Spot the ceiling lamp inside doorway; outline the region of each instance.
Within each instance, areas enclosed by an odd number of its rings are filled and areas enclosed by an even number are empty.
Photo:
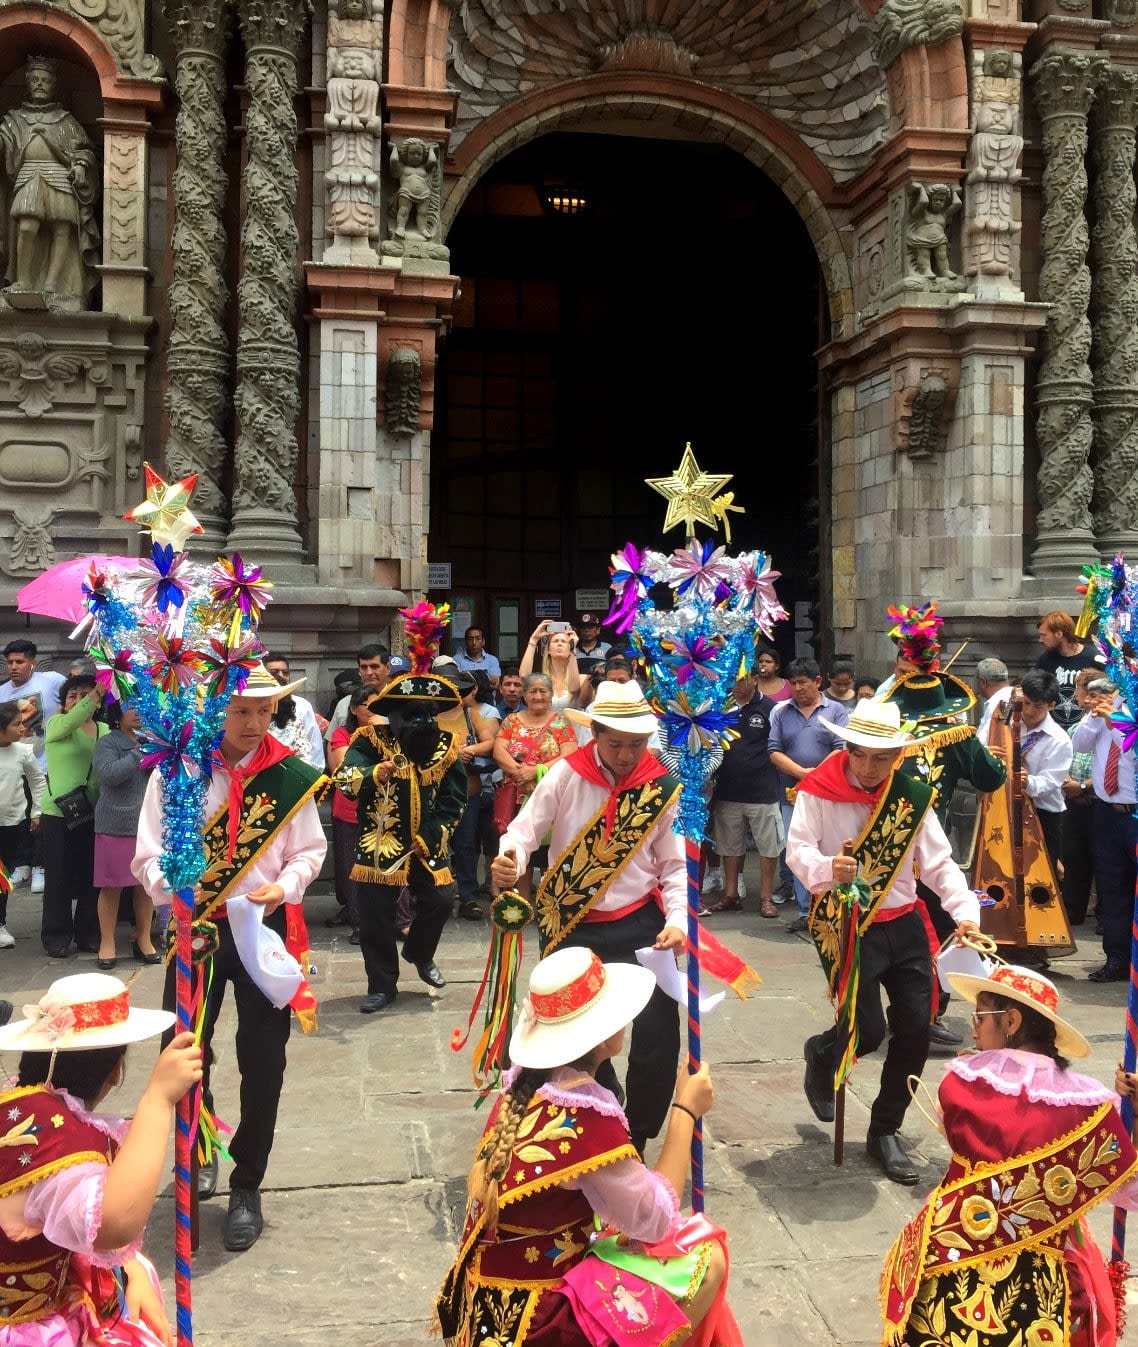
[[[548,213],[560,216],[577,216],[588,210],[591,203],[588,192],[581,183],[561,180],[551,181],[547,179],[542,185],[539,192],[543,205]]]

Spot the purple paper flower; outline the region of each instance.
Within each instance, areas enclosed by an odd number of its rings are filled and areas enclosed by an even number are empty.
[[[1130,751],[1138,740],[1138,725],[1133,714],[1128,706],[1124,704],[1113,714],[1111,722],[1113,728],[1118,730],[1123,736],[1121,747],[1123,752]]]
[[[110,699],[123,701],[132,696],[136,686],[131,654],[126,651],[111,652],[106,645],[100,643],[91,646],[88,653],[96,667],[95,677],[98,684]]]
[[[251,671],[258,662],[259,641],[253,636],[249,636],[230,648],[224,641],[211,637],[209,649],[200,652],[200,666],[204,674],[204,682],[211,695],[219,695],[224,692],[231,675],[233,679],[231,690],[236,695],[243,689]]]
[[[617,633],[624,633],[631,629],[635,621],[640,600],[647,592],[649,581],[644,570],[646,555],[634,543],[628,542],[622,551],[612,554],[610,561],[611,588],[616,594],[603,624],[612,627]]]
[[[739,592],[752,598],[756,620],[764,633],[769,637],[773,632],[773,624],[788,617],[779,600],[773,584],[782,574],[772,569],[770,557],[763,551],[740,556],[737,583]]]
[[[151,559],[141,559],[138,571],[145,577],[150,577],[141,597],[146,605],[156,605],[164,615],[171,606],[179,608],[183,605],[186,591],[183,583],[179,578],[179,572],[188,559],[184,553],[175,553],[173,545],[154,543],[151,549]]]
[[[107,605],[109,598],[107,587],[108,582],[106,574],[98,569],[96,565],[91,565],[82,586],[83,599],[84,605],[91,614],[97,614],[99,610]]]
[[[718,680],[720,673],[714,662],[720,651],[720,647],[701,636],[697,636],[689,644],[678,637],[669,638],[663,643],[668,653],[666,662],[676,669],[676,680],[678,685],[685,686],[697,671],[710,680]]]
[[[272,584],[262,578],[262,568],[257,566],[247,568],[240,553],[234,553],[230,560],[220,559],[210,568],[210,588],[215,602],[222,605],[234,605],[244,615],[257,620],[272,598],[269,592]]]
[[[669,558],[667,579],[680,596],[690,594],[694,597],[713,601],[718,585],[731,582],[734,565],[726,558],[726,548],[722,546],[716,548],[712,539],[702,543],[695,540],[689,548],[677,548]]]
[[[142,758],[140,766],[143,770],[158,768],[167,776],[176,773],[179,768],[189,777],[195,778],[200,775],[200,766],[188,751],[193,734],[194,726],[192,721],[185,722],[179,731],[174,732],[168,721],[164,721],[165,735],[152,729],[145,730],[151,746]]]
[[[738,713],[714,710],[710,697],[693,707],[685,693],[679,693],[676,699],[667,700],[660,724],[669,747],[691,754],[698,754],[719,747],[724,749],[737,734],[731,727]]]
[[[201,653],[188,647],[182,638],[148,634],[143,637],[142,648],[151,661],[147,671],[152,680],[165,692],[174,695],[194,682],[200,669]]]

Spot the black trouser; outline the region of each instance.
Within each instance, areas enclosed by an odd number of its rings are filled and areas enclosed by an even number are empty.
[[[38,832],[43,848],[45,879],[41,924],[41,940],[46,951],[65,950],[73,938],[79,947],[99,945],[100,937],[97,910],[97,892],[93,885],[94,820],[70,830],[61,818],[43,814]]]
[[[484,794],[480,781],[477,791],[469,796],[462,816],[450,842],[452,864],[460,899],[464,902],[478,901],[478,859],[487,849],[488,834],[490,830],[493,795],[491,790]],[[496,837],[493,848],[488,854],[496,855]]]
[[[231,1188],[249,1190],[261,1187],[273,1143],[286,1062],[286,1047],[291,1031],[291,1009],[277,1009],[251,979],[239,957],[227,919],[216,921],[220,943],[213,957],[212,980],[202,1040],[205,1066],[203,1085],[205,1103],[211,1112],[215,1111],[209,1075],[213,1060],[212,1039],[224,998],[226,982],[232,983],[237,1016],[236,1058],[240,1079],[240,1119],[228,1149],[235,1163],[230,1180]],[[175,969],[173,959],[167,967],[163,1004],[169,1011],[175,1008]],[[263,923],[285,939],[286,915],[281,905]]]
[[[629,1045],[626,1084],[626,1114],[631,1135],[636,1139],[657,1137],[667,1116],[675,1088],[680,1048],[679,1006],[657,986],[648,1003],[633,1022]],[[662,912],[655,902],[646,903],[628,916],[614,921],[580,922],[557,948],[584,947],[596,953],[602,962],[636,964],[635,950],[652,946],[666,923]],[[612,1060],[604,1062],[595,1075],[599,1083],[611,1090],[617,1081]]]
[[[1062,898],[1071,924],[1080,924],[1086,919],[1094,873],[1094,834],[1095,807],[1093,801],[1081,802],[1069,802],[1063,824],[1063,863]]]
[[[1063,834],[1065,826],[1065,812],[1046,811],[1037,808],[1036,813],[1043,836],[1045,846],[1052,864],[1058,875],[1058,867],[1063,855]]]
[[[359,882],[360,920],[360,946],[368,981],[368,994],[385,993],[390,996],[396,995],[399,970],[395,909],[401,886]],[[403,955],[409,963],[418,965],[433,961],[446,923],[457,899],[458,892],[454,882],[436,886],[433,876],[417,857],[411,860],[408,885],[415,899],[413,919],[403,946]]]
[[[956,923],[944,909],[939,895],[918,879],[916,886],[918,898],[925,906],[940,944],[955,932]],[[938,983],[937,992],[938,996],[937,1013],[938,1018],[946,1012],[951,996]]]
[[[0,826],[0,861],[9,876],[16,866],[24,863],[19,859],[23,843],[23,825],[17,824],[8,826]],[[6,924],[8,896],[7,892],[0,892],[0,925]]]
[[[335,886],[337,899],[346,910],[350,928],[357,931],[360,925],[359,883],[351,878],[351,871],[355,861],[355,851],[360,827],[356,821],[343,819],[332,815],[332,830]]]
[[[910,1099],[908,1076],[920,1076],[927,1058],[929,1043],[929,1015],[932,996],[932,966],[926,932],[920,914],[915,911],[891,921],[873,923],[862,937],[859,992],[856,1013],[859,1038],[858,1057],[874,1052],[885,1038],[887,1029],[892,1032],[882,1070],[879,1092],[871,1107],[869,1135],[892,1134],[901,1127]],[[815,1049],[829,1066],[833,1060],[837,1039],[836,1028],[829,1029],[815,1040]],[[884,988],[890,1002],[887,1014],[883,1011],[881,993]]]
[[[1133,806],[1118,808],[1107,802],[1097,801],[1095,807],[1095,873],[1099,917],[1103,930],[1102,945],[1107,959],[1117,965],[1130,965],[1132,915],[1135,901],[1136,862],[1135,845],[1138,836],[1138,823],[1131,811]]]

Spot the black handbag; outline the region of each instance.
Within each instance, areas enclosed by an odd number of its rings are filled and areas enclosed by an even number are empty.
[[[91,775],[90,766],[85,784],[53,798],[67,830],[73,830],[93,822],[94,818],[94,807],[87,790]],[[47,786],[50,792],[50,779]]]

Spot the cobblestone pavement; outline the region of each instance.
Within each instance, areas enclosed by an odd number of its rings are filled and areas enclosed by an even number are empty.
[[[306,906],[319,967],[320,1031],[307,1038],[294,1031],[275,1147],[264,1194],[265,1233],[251,1252],[231,1256],[220,1246],[226,1190],[202,1206],[201,1245],[194,1266],[194,1339],[204,1347],[334,1343],[339,1347],[410,1347],[427,1343],[432,1296],[452,1256],[467,1170],[483,1118],[474,1112],[468,1060],[449,1049],[451,1030],[466,1018],[485,957],[487,926],[451,922],[437,957],[450,985],[432,994],[407,967],[397,1004],[379,1016],[360,1017],[357,1004],[365,989],[361,959],[344,928],[324,929],[334,901],[318,887]],[[942,1172],[948,1154],[943,1141],[917,1109],[911,1108],[903,1134],[921,1166],[921,1184],[908,1190],[888,1182],[865,1160],[864,1131],[879,1069],[876,1056],[857,1065],[847,1104],[847,1159],[840,1170],[832,1165],[830,1129],[815,1122],[802,1095],[802,1041],[830,1018],[817,959],[804,937],[786,934],[782,921],[760,920],[752,897],[745,911],[715,918],[715,930],[763,974],[763,987],[750,1003],[731,998],[706,1022],[704,1040],[718,1092],[708,1123],[706,1178],[709,1212],[730,1231],[733,1303],[749,1347],[857,1347],[879,1341],[876,1290],[883,1253]],[[1087,983],[1084,973],[1102,959],[1091,926],[1084,926],[1079,954],[1056,963],[1054,973],[1070,1017],[1093,1042],[1089,1072],[1109,1083],[1122,1034],[1125,985]],[[18,945],[0,953],[0,992],[19,1005],[36,998],[57,975],[94,968],[92,955],[53,964],[39,950],[37,901],[24,887],[11,900],[9,924]],[[227,1007],[218,1033],[217,1104],[222,1118],[237,1119],[232,1010]],[[146,1246],[171,1285],[173,1209],[169,1185],[155,1207]],[[147,1044],[131,1049],[127,1083],[109,1105],[129,1112],[144,1084],[152,1058]],[[139,1004],[159,1004],[162,970],[145,967],[134,987]],[[1100,1242],[1108,1241],[1110,1212],[1100,1209],[1091,1223]],[[958,1032],[967,1033],[967,1013],[956,1003],[948,1017]],[[935,1055],[924,1076],[933,1091],[940,1074]],[[116,970],[125,976],[135,967],[128,955]]]

